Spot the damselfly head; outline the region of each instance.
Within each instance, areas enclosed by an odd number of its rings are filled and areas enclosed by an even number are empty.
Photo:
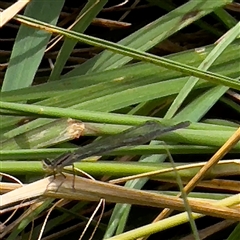
[[[53,172],[54,171],[52,163],[49,159],[46,159],[42,160],[43,169],[47,172]]]
[[[55,159],[51,161],[52,160],[46,159],[45,158],[42,162],[43,168],[46,172],[55,174],[57,173],[61,173],[63,169],[65,166],[64,164],[67,159],[68,159],[71,154],[71,153],[67,152],[69,153],[65,153],[59,156]]]

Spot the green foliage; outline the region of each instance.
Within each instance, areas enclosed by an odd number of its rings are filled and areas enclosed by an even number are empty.
[[[40,162],[42,158],[53,157],[78,147],[68,141],[76,138],[68,134],[69,118],[79,120],[85,123],[84,136],[100,136],[116,134],[133,125],[137,125],[152,119],[157,120],[164,125],[170,125],[189,119],[192,123],[188,129],[183,129],[176,133],[169,133],[158,139],[167,142],[166,146],[161,141],[153,141],[149,145],[117,150],[108,156],[125,155],[143,155],[137,164],[141,170],[132,166],[131,172],[126,171],[128,164],[119,164],[116,169],[114,162],[104,163],[79,163],[84,170],[93,175],[101,175],[124,176],[153,170],[151,164],[163,164],[166,158],[165,149],[167,147],[172,154],[190,154],[192,164],[196,160],[191,156],[201,156],[205,154],[212,154],[226,142],[237,129],[237,124],[230,121],[227,112],[222,119],[211,120],[211,123],[202,123],[201,120],[208,117],[207,113],[219,102],[224,102],[229,110],[240,116],[239,104],[223,96],[229,89],[240,90],[239,73],[239,44],[240,26],[236,19],[222,7],[233,1],[192,0],[179,7],[172,5],[171,1],[148,1],[152,4],[167,11],[166,14],[139,29],[116,43],[88,35],[84,33],[96,16],[101,12],[108,1],[104,0],[89,0],[76,17],[77,21],[71,30],[57,26],[64,3],[62,0],[43,1],[33,0],[27,5],[23,15],[16,15],[14,19],[21,23],[16,37],[0,94],[0,154],[2,167],[1,171],[8,174],[25,175],[25,181],[32,181],[33,175],[44,176]],[[190,25],[204,29],[219,37],[225,30],[216,29],[203,18],[206,14],[214,17],[227,28],[227,32],[218,43],[183,51],[162,57],[147,52],[157,45]],[[129,217],[131,206],[126,204],[117,204],[111,216],[108,226],[100,226],[106,239],[130,239],[123,236],[114,236],[126,231],[126,223]],[[68,60],[77,44],[86,44],[103,49],[100,53],[65,73]],[[52,69],[47,75],[39,76],[40,63],[44,62],[45,51],[49,45],[50,38],[57,34],[61,35],[63,39]],[[29,231],[24,231],[27,225],[51,204],[52,199],[45,201],[31,213],[27,213],[28,218],[14,227],[8,239],[14,239],[21,234],[26,240],[30,235]],[[75,209],[84,209],[87,204],[78,204],[67,212],[63,212],[59,221],[53,218],[45,229],[47,233],[74,215]],[[167,223],[158,228],[135,232],[137,238],[149,235],[188,221],[185,217],[179,217],[175,224]],[[141,189],[149,179],[145,178],[126,182],[126,186],[130,188]],[[185,172],[188,180],[195,176],[197,169]],[[228,239],[233,239],[240,234],[238,225]],[[240,142],[230,151],[240,154]],[[226,171],[229,175],[237,169],[230,167],[218,172]],[[34,238],[38,235],[40,224],[33,229]],[[175,174],[165,175],[175,181]],[[216,195],[212,193],[207,198],[212,199]],[[195,228],[195,240],[199,236]],[[35,83],[45,80],[41,85]],[[11,160],[26,160],[17,162]],[[180,174],[181,179],[186,175]],[[27,159],[29,166],[25,166]],[[194,231],[194,221],[192,227]]]

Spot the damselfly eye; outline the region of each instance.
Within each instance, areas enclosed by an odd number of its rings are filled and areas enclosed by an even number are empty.
[[[48,169],[50,165],[51,167],[52,163],[49,159],[45,159],[43,160],[42,161],[43,167],[44,169]]]

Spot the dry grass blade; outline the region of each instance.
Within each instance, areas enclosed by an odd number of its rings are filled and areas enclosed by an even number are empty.
[[[92,240],[94,235],[101,220],[102,215],[103,216],[105,205],[105,200],[103,199],[101,199],[98,204],[96,208],[92,214],[92,215],[88,221],[86,225],[86,226],[81,234],[81,237],[80,235],[79,240],[83,240],[82,239],[86,232],[91,222],[94,218],[97,212],[101,206],[102,204],[102,210],[99,218],[97,222],[96,226],[95,226],[90,238],[88,239],[91,240]]]
[[[149,172],[137,174],[129,176],[111,180],[108,182],[115,184],[117,184],[125,182],[132,180],[146,177],[150,177],[159,176],[162,174],[172,172],[174,171],[172,167],[164,169],[158,170],[157,170]],[[202,167],[207,163],[205,162],[200,162],[202,163],[186,164],[182,166],[176,166],[176,170],[179,171],[188,169],[192,169],[196,167]],[[229,163],[232,161],[230,160],[222,160],[217,163],[219,165],[224,165]],[[237,164],[236,165],[240,164],[240,161],[236,160],[231,162],[233,163]]]
[[[42,205],[44,201],[38,200],[40,201],[37,201],[29,207],[27,211],[26,211],[19,217],[14,221],[5,227],[4,231],[0,234],[0,239],[4,239],[2,238],[13,231],[12,230],[24,220],[26,220],[27,217],[35,210],[40,206]]]
[[[1,21],[0,24],[0,28],[2,27],[9,21],[19,12],[31,1],[29,0],[24,0],[26,1],[18,0],[17,2],[13,4],[9,7],[1,12],[0,13],[0,17]]]
[[[240,4],[236,2],[235,3],[231,3],[226,5],[225,8],[236,12],[240,12]]]
[[[199,187],[210,190],[220,191],[236,193],[239,193],[240,186],[240,182],[238,181],[229,180],[221,179],[214,179],[210,180],[205,180],[198,183],[197,187]],[[163,182],[168,183],[172,183],[174,186],[176,183],[176,181],[172,180],[160,180]],[[183,184],[187,184],[187,181],[183,180]]]
[[[230,226],[234,224],[235,222],[236,221],[228,220],[224,220],[224,221],[217,223],[199,231],[199,236],[200,234],[201,239],[206,239],[206,238],[211,236],[213,234]],[[193,235],[191,235],[181,238],[181,240],[194,240],[194,239]]]
[[[211,168],[218,163],[218,162],[225,154],[229,152],[232,147],[240,140],[240,128],[238,128],[238,129],[229,139],[214,155],[200,170],[189,182],[184,188],[184,191],[187,193],[191,192],[194,188],[204,177],[204,176],[210,169]],[[163,218],[167,216],[171,213],[171,210],[169,209],[164,209],[160,215],[154,220],[154,222],[158,221]],[[180,197],[181,195],[182,194],[178,195]]]
[[[123,203],[142,205],[160,208],[169,208],[182,211],[185,211],[183,200],[177,197],[163,195],[137,190],[130,189],[98,181],[95,181],[76,176],[74,184],[74,189],[72,188],[73,176],[68,174],[67,174],[65,179],[60,174],[54,178],[53,176],[43,179],[2,195],[0,199],[2,209],[8,205],[28,198],[32,198],[42,196],[53,198],[62,198],[75,200],[98,201],[105,198],[106,202]],[[238,220],[240,219],[240,211],[222,205],[220,200],[216,205],[210,202],[206,204],[206,201],[195,200],[189,199],[189,204],[194,212],[198,213],[227,219]],[[240,199],[237,194],[234,198],[224,199],[224,205],[231,205],[236,204],[236,198]]]
[[[58,201],[57,201],[50,209],[47,214],[42,226],[41,230],[38,237],[38,240],[41,240],[42,238],[43,233],[46,225],[47,223],[47,221],[51,213],[57,205],[58,205],[63,202],[63,199],[62,199]]]
[[[73,28],[84,16],[85,15],[93,8],[91,7],[95,7],[93,6],[95,5],[100,1],[96,1],[95,4],[93,4],[90,8],[76,19],[73,24],[72,24],[66,29],[70,29],[69,30]],[[57,36],[53,39],[52,39],[51,43],[53,40],[53,43],[44,51],[46,52],[48,51],[56,45],[63,37],[64,36],[59,35]]]

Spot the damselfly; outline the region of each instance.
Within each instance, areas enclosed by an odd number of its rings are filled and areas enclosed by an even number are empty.
[[[61,172],[64,167],[71,165],[75,162],[93,156],[100,156],[111,151],[121,147],[128,146],[134,146],[147,143],[148,142],[163,134],[182,128],[188,127],[190,124],[190,122],[184,122],[171,126],[162,126],[159,122],[155,121],[148,121],[143,124],[135,127],[130,128],[118,134],[99,139],[85,146],[79,148],[73,152],[63,154],[58,157],[52,161],[46,160],[43,161],[44,168],[48,171],[54,173]]]

